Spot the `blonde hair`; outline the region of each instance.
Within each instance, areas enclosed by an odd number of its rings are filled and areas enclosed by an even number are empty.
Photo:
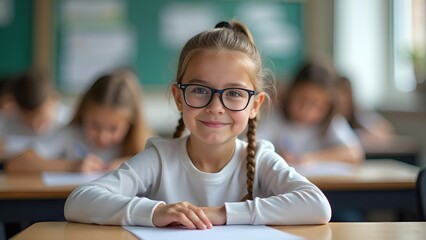
[[[126,136],[122,144],[122,148],[121,157],[134,155],[144,149],[145,143],[152,133],[142,116],[141,97],[141,89],[135,74],[127,70],[121,70],[109,75],[105,75],[96,80],[81,98],[76,108],[75,114],[70,124],[78,125],[82,125],[82,117],[87,107],[91,104],[123,109],[129,109],[132,114],[130,120],[130,127]]]
[[[245,56],[244,63],[249,73],[256,92],[265,92],[266,99],[270,99],[267,92],[269,88],[273,89],[274,85],[272,81],[267,81],[273,78],[266,78],[267,73],[263,67],[261,57],[254,43],[253,37],[246,26],[236,21],[229,22],[221,22],[213,29],[202,32],[194,36],[186,43],[181,52],[179,59],[178,68],[175,82],[180,83],[190,60],[197,52],[208,50],[230,50],[238,52]],[[255,171],[256,139],[255,137],[258,118],[248,119],[248,126],[247,137],[248,141],[246,162],[247,174],[247,196],[243,199],[253,199],[253,186]],[[180,137],[185,129],[182,113],[173,136],[175,138]]]

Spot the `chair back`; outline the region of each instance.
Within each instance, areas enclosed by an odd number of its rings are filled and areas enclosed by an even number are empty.
[[[423,167],[420,171],[417,178],[416,184],[417,200],[418,198],[419,208],[420,220],[425,221],[426,221],[426,167]]]

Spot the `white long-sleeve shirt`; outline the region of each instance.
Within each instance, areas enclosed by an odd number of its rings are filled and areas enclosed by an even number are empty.
[[[332,120],[328,129],[325,134],[321,134],[321,125],[314,125],[298,124],[290,121],[284,118],[281,113],[275,111],[271,116],[260,123],[258,128],[257,135],[257,139],[265,139],[272,142],[277,149],[279,148],[297,157],[304,154],[338,146],[345,146],[352,149],[357,149],[363,153],[363,149],[359,140],[344,117],[340,115],[336,115]]]
[[[91,144],[85,135],[82,126],[74,124],[73,125],[69,125],[59,130],[34,146],[33,150],[41,157],[47,160],[58,159],[65,159],[71,161],[75,161],[83,159],[88,154],[96,155],[106,163],[110,163],[121,156],[121,144],[120,144],[106,148],[98,148]]]
[[[259,141],[255,159],[256,163],[256,169],[253,192],[254,200],[240,201],[246,194],[246,142],[237,139],[235,152],[231,160],[219,173],[207,173],[199,171],[192,163],[186,150],[187,137],[178,139],[153,138],[148,141],[145,151],[141,152],[119,168],[92,182],[78,187],[71,194],[65,204],[65,218],[71,221],[102,224],[154,226],[152,220],[154,208],[161,203],[171,204],[178,202],[186,201],[198,206],[225,206],[227,219],[226,224],[258,224],[281,225],[304,224],[317,224],[329,222],[331,215],[331,209],[327,199],[319,189],[298,173],[283,160],[279,155],[275,153],[272,144],[266,141]]]

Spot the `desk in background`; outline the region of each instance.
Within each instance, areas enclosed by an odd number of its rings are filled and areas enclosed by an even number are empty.
[[[364,143],[363,147],[365,151],[367,160],[378,159],[392,159],[407,163],[413,165],[418,166],[420,158],[420,147],[416,139],[412,137],[401,136],[397,136],[392,139],[384,142]]]
[[[333,211],[341,209],[351,208],[363,210],[382,209],[394,209],[400,211],[416,212],[417,208],[417,204],[415,194],[415,185],[417,174],[419,169],[411,165],[391,160],[377,160],[364,163],[345,176],[307,177],[325,193],[331,204]],[[0,222],[28,222],[51,221],[59,221],[64,220],[63,208],[66,199],[70,193],[74,188],[74,186],[61,187],[47,187],[43,185],[40,175],[36,174],[12,174],[0,173]]]
[[[393,160],[377,160],[375,161],[367,161],[346,174],[341,176],[332,176],[308,177],[308,179],[321,189],[327,197],[332,207],[333,211],[345,210],[349,208],[353,209],[362,210],[390,209],[402,212],[417,213],[416,184],[416,180],[419,168],[411,165]]]
[[[39,174],[12,174],[0,173],[0,222],[30,222],[56,220],[64,220],[63,208],[66,199],[74,188],[74,186],[55,187],[47,187],[43,184]]]
[[[358,240],[375,239],[398,240],[402,239],[407,240],[426,239],[426,222],[395,222],[389,223],[377,222],[375,223],[330,223],[323,225],[299,226],[273,226],[273,228],[303,237],[307,240]],[[34,240],[57,239],[101,239],[106,240],[110,239],[119,240],[137,240],[134,236],[119,226],[105,226],[75,223],[61,222],[40,222],[31,226],[11,239],[14,240],[25,240],[30,239]]]

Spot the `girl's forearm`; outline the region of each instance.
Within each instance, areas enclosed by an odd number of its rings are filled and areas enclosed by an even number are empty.
[[[79,162],[77,161],[69,161],[60,159],[54,160],[46,160],[40,157],[35,153],[33,151],[29,150],[9,161],[7,163],[5,167],[6,171],[11,172],[31,172],[54,171],[66,171],[64,172],[76,171],[78,170]]]

